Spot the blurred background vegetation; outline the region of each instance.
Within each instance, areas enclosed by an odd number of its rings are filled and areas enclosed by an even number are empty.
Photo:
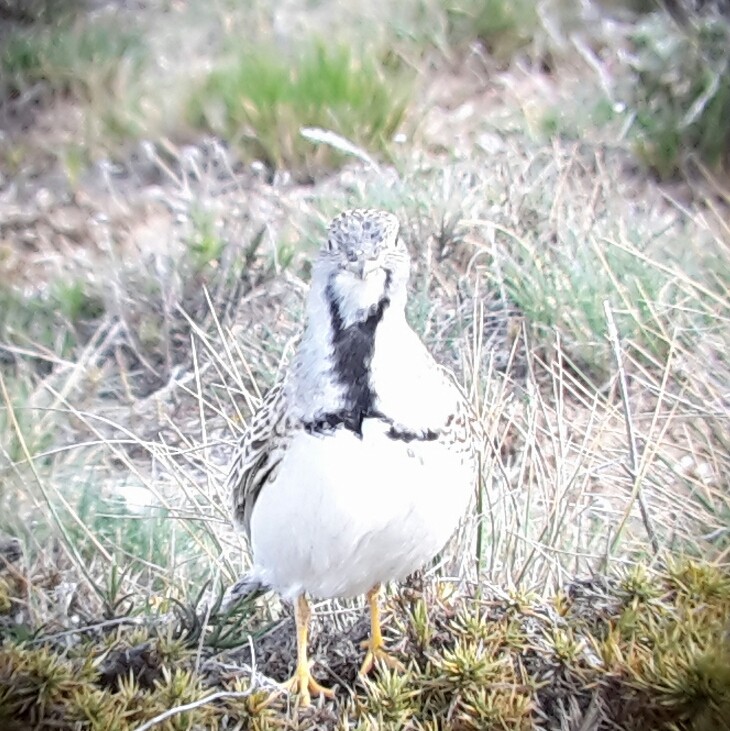
[[[600,125],[622,115],[627,139],[642,161],[662,179],[682,175],[692,161],[716,170],[728,165],[728,130],[724,121],[730,107],[727,9],[722,1],[695,4],[614,2],[575,4],[567,0],[507,3],[497,0],[411,0],[394,9],[377,6],[334,11],[324,1],[304,7],[286,2],[275,12],[260,0],[239,7],[234,3],[140,3],[139,9],[80,0],[2,1],[2,95],[11,117],[25,107],[51,107],[60,100],[73,101],[82,109],[83,125],[74,136],[76,148],[71,156],[89,162],[129,141],[167,136],[176,143],[210,131],[234,146],[241,158],[301,172],[316,162],[315,149],[300,139],[300,128],[320,125],[376,152],[384,153],[430,72],[475,53],[483,54],[494,71],[522,61],[547,74],[576,55],[596,71],[593,107],[582,111]],[[24,149],[4,149],[5,164],[20,164]],[[548,113],[543,121],[547,132],[563,132]],[[55,155],[68,156],[70,151],[57,148]]]
[[[298,333],[311,260],[330,216],[349,206],[381,206],[397,213],[414,262],[408,318],[439,360],[455,370],[487,424],[490,445],[473,512],[438,564],[426,571],[425,605],[409,590],[392,594],[388,604],[415,664],[405,679],[384,675],[324,720],[310,717],[304,727],[444,728],[454,698],[463,728],[581,728],[722,728],[730,712],[726,635],[730,546],[730,214],[730,7],[727,2],[432,0],[295,0],[201,1],[0,0],[0,501],[0,688],[0,719],[27,727],[135,728],[170,707],[203,698],[215,688],[246,695],[255,673],[239,673],[250,641],[263,673],[283,678],[292,646],[291,624],[275,599],[248,604],[226,618],[202,612],[247,566],[245,545],[230,529],[222,488],[229,453],[262,392],[276,380]],[[159,728],[234,727],[232,717],[265,729],[281,721],[282,707],[262,714],[248,695],[160,721]],[[328,637],[347,636],[348,646],[321,645],[342,679],[357,662],[358,607],[331,604]],[[525,617],[544,617],[538,631]]]

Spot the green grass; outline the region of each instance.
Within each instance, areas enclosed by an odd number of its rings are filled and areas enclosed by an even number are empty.
[[[634,31],[633,81],[627,94],[630,106],[636,113],[636,143],[638,154],[660,178],[677,177],[693,155],[712,169],[725,168],[730,160],[730,132],[727,122],[730,112],[730,37],[726,19],[700,16],[680,29],[664,14],[655,14],[645,19]]]
[[[200,272],[209,267],[217,265],[225,246],[225,242],[217,232],[215,218],[211,212],[200,209],[196,209],[191,212],[192,231],[188,243],[189,253],[193,268]]]
[[[20,376],[7,375],[4,379],[3,385],[7,393],[7,401],[4,397],[0,398],[0,434],[3,438],[2,455],[3,459],[0,468],[0,495],[5,495],[7,500],[11,502],[14,485],[11,487],[9,464],[25,462],[25,448],[32,457],[36,457],[54,442],[50,432],[42,433],[36,429],[36,417],[29,405],[33,392],[28,379]],[[12,518],[12,513],[5,518]]]
[[[163,567],[168,565],[173,556],[177,564],[186,564],[188,569],[198,553],[195,541],[197,527],[194,522],[182,527],[171,509],[158,505],[154,494],[142,488],[147,497],[145,504],[137,505],[130,500],[131,485],[121,485],[115,495],[104,496],[96,490],[92,479],[64,491],[67,498],[74,501],[72,508],[78,518],[79,522],[67,514],[62,517],[71,527],[70,538],[77,545],[86,547],[82,555],[89,562],[96,556],[95,548],[87,543],[85,532],[79,527],[82,523],[112,554],[119,565],[142,581],[153,591],[160,591],[168,587],[169,577],[165,574],[161,577],[156,571],[151,571],[147,580],[141,579],[141,574],[151,567]],[[200,570],[189,572],[189,579],[195,581],[196,585],[203,583],[207,577],[207,565]],[[77,493],[75,500],[72,492]]]
[[[506,0],[441,0],[447,19],[447,32],[450,42],[458,46],[477,40],[483,43],[489,55],[501,63],[512,61],[513,56],[530,45],[540,27],[536,4],[527,0],[517,0],[513,2]]]
[[[712,313],[714,302],[704,299],[697,289],[693,293],[700,311],[695,313],[681,312],[687,295],[677,277],[648,260],[641,239],[632,242],[580,238],[567,231],[565,237],[554,246],[522,240],[507,246],[510,252],[500,264],[504,284],[511,299],[522,309],[531,323],[546,332],[559,332],[575,361],[588,369],[597,368],[600,381],[611,369],[610,347],[605,339],[606,321],[604,302],[608,302],[615,312],[620,335],[639,353],[643,353],[654,362],[665,362],[677,328],[689,337],[683,337],[685,344],[691,342],[694,330],[701,329],[702,315]]]
[[[3,0],[3,9],[10,20],[26,23],[51,23],[72,17],[83,9],[83,0]]]
[[[99,295],[92,292],[92,286],[86,281],[78,280],[66,281],[60,280],[53,283],[50,294],[49,306],[71,325],[96,320],[104,311],[104,304]]]
[[[303,127],[317,127],[332,131],[372,152],[386,152],[391,138],[402,122],[408,97],[407,83],[389,73],[365,53],[359,55],[349,46],[317,42],[288,59],[268,48],[244,49],[231,64],[214,70],[189,101],[189,118],[194,126],[213,131],[231,142],[248,159],[259,159],[274,167],[302,168],[311,170],[335,164],[342,156],[329,148],[315,146],[300,135]]]
[[[72,95],[88,101],[104,93],[111,93],[120,74],[138,72],[145,60],[147,52],[143,38],[139,32],[122,27],[109,21],[90,23],[65,21],[53,25],[14,29],[4,38],[0,53],[1,88],[7,94],[21,94],[37,83],[43,83],[56,93]]]
[[[20,279],[0,287],[0,367],[5,390],[0,408],[0,530],[23,538],[26,557],[0,577],[0,626],[14,641],[0,650],[0,713],[44,713],[55,722],[99,728],[132,728],[186,700],[206,698],[200,675],[226,693],[248,692],[249,674],[239,669],[249,634],[273,618],[287,628],[286,614],[275,601],[246,610],[242,622],[194,615],[246,567],[247,549],[229,526],[223,486],[227,456],[260,395],[280,374],[302,321],[309,257],[319,247],[328,218],[348,206],[380,206],[397,213],[414,262],[408,318],[435,355],[456,371],[483,417],[489,445],[477,507],[445,552],[439,571],[475,587],[481,596],[452,601],[429,568],[424,599],[405,591],[391,600],[393,630],[407,637],[408,674],[383,673],[358,689],[347,712],[354,727],[378,729],[428,715],[434,727],[455,721],[530,728],[532,709],[552,688],[525,676],[539,646],[554,683],[577,667],[569,688],[585,710],[594,692],[622,690],[630,711],[702,730],[703,714],[726,708],[724,651],[713,652],[716,627],[726,625],[727,579],[713,568],[630,573],[587,623],[583,612],[562,623],[526,594],[535,589],[565,618],[575,597],[554,593],[571,578],[686,554],[727,564],[730,456],[726,411],[730,310],[726,210],[718,194],[698,185],[681,200],[633,167],[628,140],[617,137],[627,118],[590,80],[556,66],[548,80],[556,88],[530,130],[524,99],[541,93],[508,65],[512,53],[532,53],[534,15],[522,26],[512,5],[455,1],[399,8],[425,23],[398,37],[386,58],[364,52],[357,24],[350,22],[334,48],[285,28],[283,47],[305,50],[277,55],[261,26],[247,52],[231,52],[231,30],[253,16],[239,6],[221,5],[204,60],[187,66],[180,102],[194,129],[224,137],[246,161],[256,158],[309,179],[306,186],[234,165],[231,177],[200,154],[200,178],[177,166],[178,137],[150,138],[166,167],[150,185],[87,189],[88,151],[74,138],[63,163],[74,195],[94,200],[96,226],[108,225],[108,251],[95,240],[63,242],[63,246],[88,247],[91,261],[70,256],[59,271],[46,266],[62,250],[39,214],[15,247],[14,230],[3,228],[10,268],[32,240]],[[27,57],[16,49],[10,57],[15,94],[37,83],[71,96],[103,119],[109,86],[116,97],[115,57],[134,66],[132,47],[80,44],[54,70],[52,34],[81,32],[81,24],[17,31],[24,38],[44,38]],[[226,713],[256,728],[288,723],[285,699],[257,715],[253,697],[219,699],[157,724],[162,728],[221,724]],[[123,661],[114,692],[99,689],[99,672],[111,646],[127,658],[153,647],[154,681],[146,687]],[[317,126],[340,134],[383,164],[371,167],[300,136],[302,126]],[[473,40],[500,57],[500,86],[478,65],[459,66]],[[516,311],[505,343],[488,335],[495,301]],[[406,110],[424,115],[419,135],[391,147],[392,133],[405,128]],[[142,124],[113,132],[129,138],[145,127],[149,97],[138,97],[128,108]],[[128,634],[123,623],[77,633],[70,616],[86,627],[104,618],[140,621]],[[360,611],[335,601],[318,616],[333,623]],[[431,124],[442,124],[459,146],[431,146]],[[404,65],[435,85],[418,98]],[[47,705],[38,712],[29,691],[44,683]],[[152,87],[166,110],[169,77]],[[329,663],[342,658],[341,644],[321,648]],[[610,335],[604,302],[608,302],[619,333]],[[486,153],[479,142],[484,133],[497,140]],[[250,12],[265,26],[265,2]],[[450,41],[444,41],[444,6],[448,9]],[[295,12],[328,10],[301,2]]]
[[[105,313],[106,305],[101,295],[90,281],[88,275],[73,273],[61,274],[49,282],[48,286],[34,292],[24,290],[22,286],[0,285],[0,342],[11,343],[21,347],[30,345],[39,346],[61,358],[71,356],[88,335],[88,330]]]
[[[68,356],[73,350],[73,335],[63,323],[62,319],[50,303],[39,296],[26,296],[14,289],[0,290],[0,336],[2,344],[20,347],[34,342],[58,357]]]
[[[11,111],[17,106],[21,109],[20,119],[34,121],[49,118],[62,120],[67,133],[58,135],[54,124],[39,145],[38,138],[28,146],[12,124],[10,134],[0,147],[0,163],[21,171],[31,165],[60,163],[72,187],[78,187],[79,178],[100,155],[119,154],[129,139],[137,139],[147,131],[140,108],[142,91],[141,82],[150,66],[151,53],[145,36],[129,17],[91,17],[85,13],[68,13],[50,23],[15,24],[4,34],[0,48],[0,108],[7,103]],[[33,99],[30,107],[24,99]]]

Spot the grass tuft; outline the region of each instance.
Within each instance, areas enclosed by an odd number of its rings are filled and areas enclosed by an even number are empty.
[[[730,28],[725,17],[718,15],[699,16],[679,28],[665,13],[655,13],[641,20],[633,34],[635,49],[631,64],[633,68],[633,82],[630,87],[629,103],[636,113],[638,154],[660,178],[677,177],[689,159],[696,156],[702,163],[714,169],[726,167],[730,161],[730,132],[727,122],[730,112]]]
[[[25,23],[51,23],[78,13],[84,6],[83,0],[3,0],[0,7],[7,18],[14,21]]]
[[[447,33],[452,43],[458,47],[474,41],[481,42],[489,54],[499,62],[508,62],[520,51],[526,48],[532,42],[539,27],[539,20],[536,4],[525,0],[517,0],[513,2],[506,0],[441,0],[447,15]]]
[[[0,72],[2,76],[0,87],[4,94],[19,95],[38,83],[44,84],[53,92],[71,95],[88,101],[113,87],[121,69],[139,69],[146,58],[146,49],[142,36],[137,32],[121,28],[117,25],[108,21],[91,23],[66,21],[47,26],[14,29],[4,40],[0,52]]]
[[[276,168],[303,168],[309,171],[338,164],[342,155],[328,148],[316,148],[300,135],[303,127],[318,127],[330,130],[372,151],[384,152],[403,119],[408,96],[406,83],[379,66],[376,59],[357,55],[349,45],[333,46],[320,42],[289,60],[277,55],[270,49],[246,49],[228,66],[214,70],[189,101],[189,117],[194,126],[212,131],[228,140],[249,159],[259,159]]]

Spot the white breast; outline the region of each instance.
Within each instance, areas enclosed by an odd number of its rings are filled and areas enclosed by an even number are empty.
[[[459,396],[454,387],[448,382],[420,340],[407,324],[402,316],[386,317],[377,331],[370,377],[377,397],[376,407],[385,414],[395,423],[418,432],[430,427],[435,428],[443,426],[454,411],[455,403]]]
[[[380,582],[403,578],[432,558],[446,543],[466,508],[474,482],[471,465],[463,462],[460,454],[435,441],[406,443],[387,437],[388,426],[374,418],[364,422],[362,439],[344,428],[323,436],[299,432],[289,444],[275,480],[261,492],[252,514],[251,533],[255,576],[291,600],[304,591],[321,598],[362,594]]]

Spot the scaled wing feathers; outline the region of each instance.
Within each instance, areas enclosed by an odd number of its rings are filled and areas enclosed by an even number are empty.
[[[282,452],[280,447],[285,435],[286,399],[283,382],[278,382],[266,395],[259,409],[254,415],[248,428],[242,437],[228,477],[228,491],[234,522],[249,538],[252,512],[261,489],[274,475],[281,460]]]

